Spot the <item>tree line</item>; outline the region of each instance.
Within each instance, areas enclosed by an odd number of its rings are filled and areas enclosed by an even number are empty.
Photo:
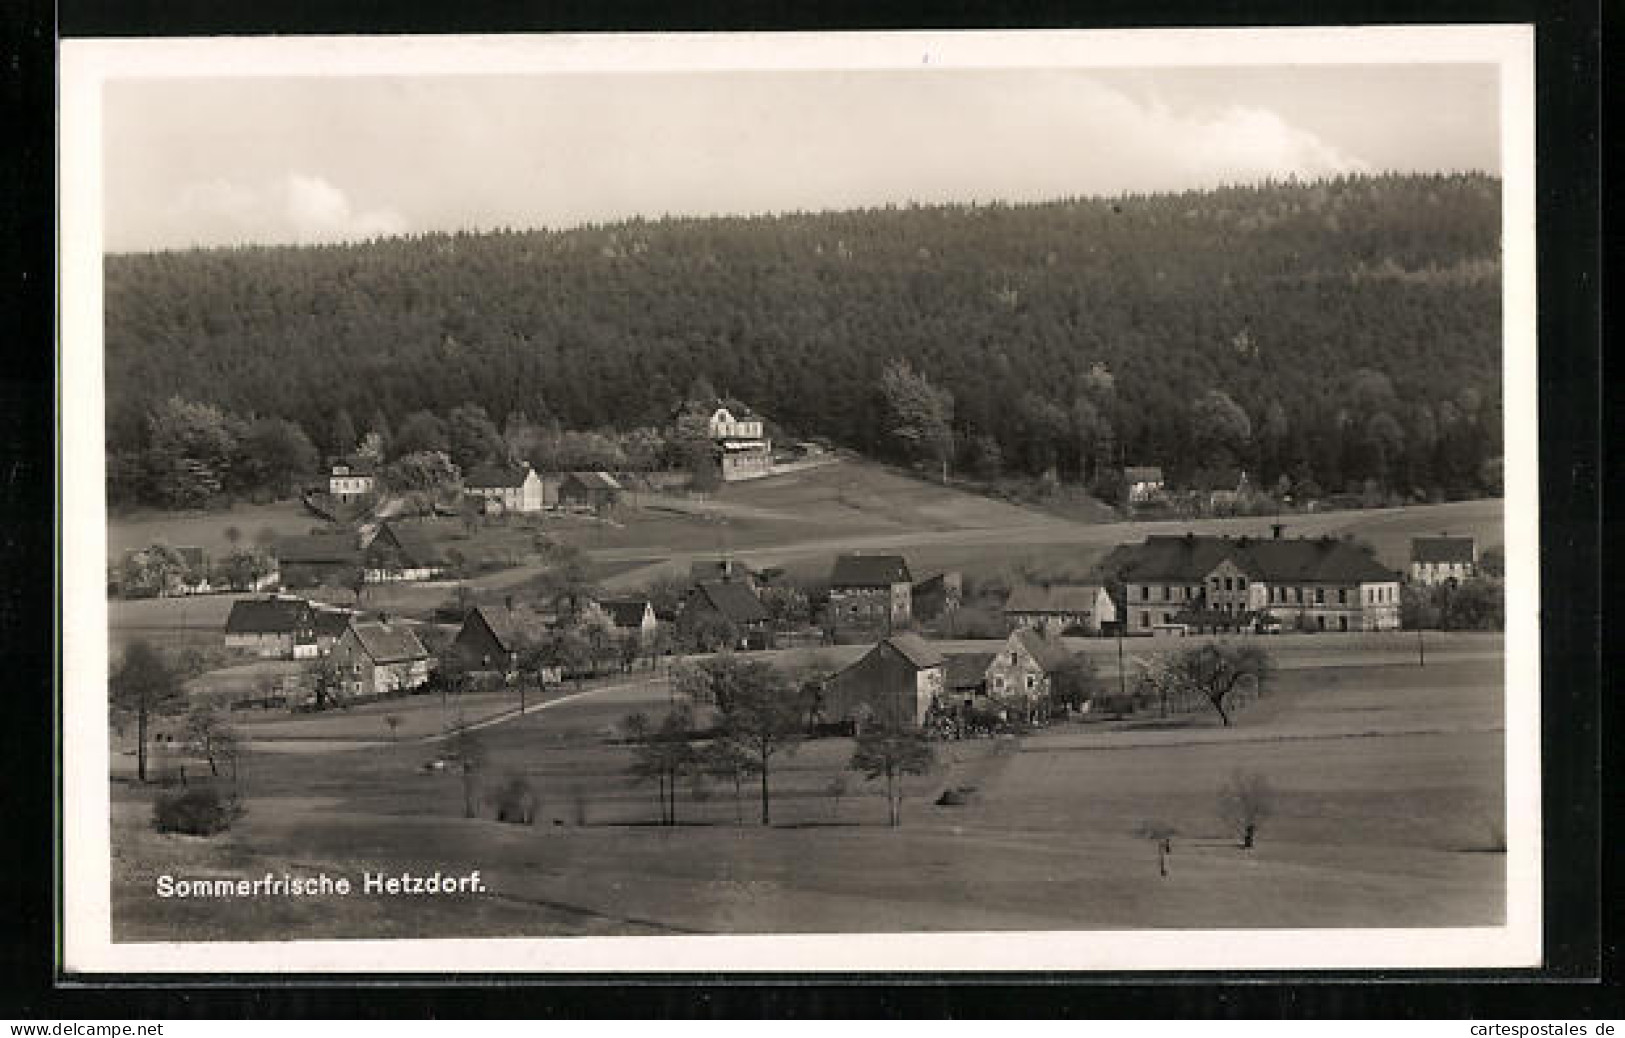
[[[347,441],[337,415],[367,416],[356,435],[475,405],[494,423],[568,430],[665,430],[697,374],[798,435],[826,437],[864,452],[976,473],[1046,474],[1087,482],[1124,464],[1159,464],[1178,478],[1234,464],[1273,484],[1282,477],[1332,493],[1371,479],[1407,494],[1470,495],[1497,490],[1500,349],[1499,180],[1470,175],[1360,177],[1021,205],[934,206],[745,218],[634,220],[569,229],[420,235],[345,246],[228,248],[106,258],[107,433],[113,453],[163,443],[147,419],[171,395],[255,421],[294,422],[319,451],[333,453]],[[899,420],[886,372],[898,361],[938,392],[905,417],[946,422]]]

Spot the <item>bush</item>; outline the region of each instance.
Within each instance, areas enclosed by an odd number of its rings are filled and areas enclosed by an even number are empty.
[[[161,833],[175,832],[201,836],[210,836],[227,830],[244,811],[235,796],[223,797],[213,786],[197,786],[174,793],[160,794],[154,804],[153,822],[156,830]]]

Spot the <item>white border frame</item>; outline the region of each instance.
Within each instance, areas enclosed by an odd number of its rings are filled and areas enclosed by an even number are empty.
[[[62,614],[62,966],[71,974],[107,973],[700,972],[1092,971],[1535,967],[1541,963],[1539,548],[1536,387],[1534,31],[1531,25],[823,34],[237,38],[61,41],[59,96],[60,483]],[[872,70],[1382,64],[1411,63],[1492,63],[1500,68],[1507,603],[1505,763],[1508,903],[1504,926],[1442,929],[1172,930],[684,937],[111,943],[107,719],[102,327],[102,89],[119,78],[600,73],[610,71]]]

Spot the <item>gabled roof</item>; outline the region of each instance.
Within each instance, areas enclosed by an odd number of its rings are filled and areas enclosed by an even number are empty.
[[[196,546],[175,546],[173,550],[185,564],[192,568],[203,568],[207,562],[207,556],[203,548]]]
[[[352,625],[351,629],[360,646],[375,663],[389,663],[420,660],[428,657],[427,651],[411,629],[402,623],[362,622]]]
[[[273,553],[280,564],[321,564],[354,565],[360,561],[360,553],[351,539],[341,535],[290,535],[278,539],[273,545]]]
[[[1440,535],[1434,536],[1413,538],[1411,542],[1411,558],[1413,562],[1430,563],[1466,563],[1470,564],[1474,562],[1475,541],[1473,537]]]
[[[529,465],[484,465],[476,466],[464,478],[464,486],[471,489],[495,488],[514,489],[522,487],[532,470]]]
[[[904,632],[887,637],[881,644],[890,646],[902,655],[919,670],[944,665],[944,657],[937,649],[918,635],[911,632]]]
[[[1159,483],[1163,481],[1162,469],[1158,466],[1132,466],[1123,468],[1123,478],[1130,483],[1151,482]]]
[[[1036,631],[1026,627],[1013,633],[1010,637],[1023,645],[1042,669],[1047,673],[1051,673],[1061,668],[1071,659],[1071,654],[1059,641],[1048,638]]]
[[[949,585],[951,577],[954,586],[958,586],[960,581],[960,574],[955,570],[936,574],[914,585],[914,592],[925,592]]]
[[[501,649],[506,652],[517,652],[521,647],[520,627],[511,610],[492,608],[479,606],[472,609],[465,618],[464,625],[481,621],[492,633]]]
[[[1047,586],[1021,585],[1012,590],[1003,607],[1006,613],[1059,613],[1074,614],[1091,613],[1101,585],[1077,584],[1056,584]]]
[[[566,474],[565,482],[573,481],[577,485],[587,489],[616,490],[622,489],[613,476],[606,472],[571,472]]]
[[[947,687],[955,689],[971,688],[980,685],[985,679],[986,671],[997,654],[991,652],[952,653],[946,657],[945,680]]]
[[[769,620],[771,615],[746,585],[738,582],[714,582],[708,581],[699,583],[691,594],[690,602],[697,598],[704,601],[730,621],[736,624],[758,623]]]
[[[905,559],[899,555],[873,555],[850,554],[837,556],[830,584],[834,588],[854,588],[887,587],[900,583],[913,583]]]
[[[447,561],[442,546],[422,530],[409,526],[397,526],[387,522],[380,525],[368,547],[369,554],[382,541],[385,545],[392,543],[398,547],[402,562],[409,566],[424,567],[442,565]]]
[[[303,627],[308,627],[313,623],[312,609],[305,599],[274,596],[266,599],[245,599],[234,602],[227,619],[225,631],[229,634],[291,633]]]
[[[698,560],[691,563],[689,574],[691,582],[719,581],[741,577],[755,578],[759,575],[744,563],[737,560]]]
[[[356,613],[352,610],[328,608],[316,608],[314,612],[314,628],[318,635],[338,637],[351,625]]]
[[[641,626],[647,612],[651,607],[648,599],[624,599],[622,600],[603,600],[598,603],[617,627],[636,628]]]
[[[1141,545],[1119,545],[1098,563],[1092,576],[1105,581],[1197,584],[1226,559],[1251,578],[1269,582],[1350,583],[1397,580],[1399,576],[1382,565],[1354,543],[1327,537],[1312,539],[1303,538],[1257,539],[1188,534],[1151,536]]]

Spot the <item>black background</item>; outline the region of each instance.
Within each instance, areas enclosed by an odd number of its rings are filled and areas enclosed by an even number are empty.
[[[899,4],[876,0],[804,5],[769,2],[661,4],[628,0],[401,2],[354,0],[67,0],[56,10],[45,0],[0,0],[0,108],[8,125],[0,155],[0,250],[5,285],[0,300],[0,661],[1,757],[5,767],[0,887],[0,1016],[47,1019],[338,1016],[405,1018],[642,1016],[893,1017],[1328,1017],[1621,1019],[1617,927],[1606,925],[1603,892],[1618,869],[1617,840],[1605,839],[1603,809],[1620,801],[1618,769],[1603,772],[1602,734],[1618,716],[1616,695],[1603,678],[1601,440],[1608,387],[1601,356],[1600,140],[1604,140],[1602,5],[1541,0],[1333,2],[1136,2]],[[1173,27],[1235,25],[1437,24],[1456,22],[1533,22],[1537,28],[1538,188],[1546,969],[1495,974],[1431,973],[964,976],[529,978],[446,975],[417,978],[128,978],[87,983],[64,979],[57,970],[55,826],[57,650],[51,638],[60,603],[55,593],[55,42],[60,36],[436,33],[471,32]]]

